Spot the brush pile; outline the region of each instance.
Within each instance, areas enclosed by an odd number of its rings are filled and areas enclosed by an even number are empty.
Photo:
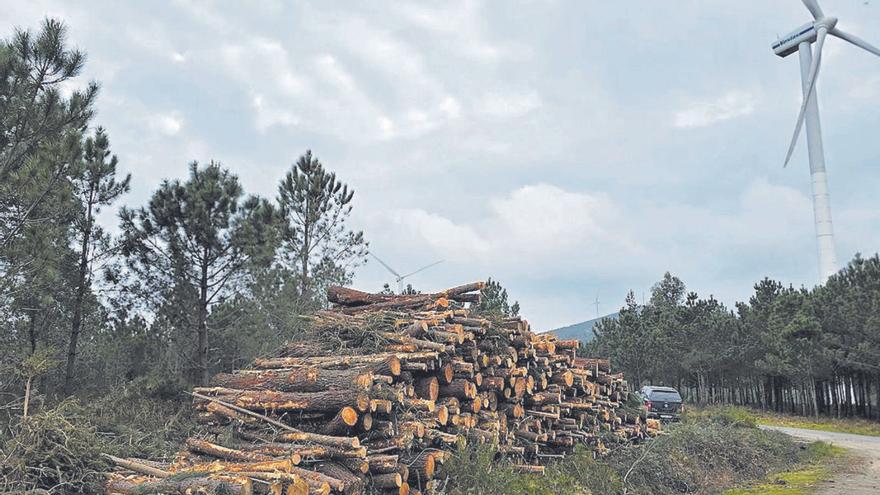
[[[621,374],[611,374],[608,360],[577,358],[578,341],[533,334],[523,318],[484,318],[471,313],[464,305],[478,302],[484,283],[477,282],[436,293],[398,296],[366,293],[341,287],[332,288],[327,295],[334,308],[309,316],[312,331],[302,339],[285,345],[275,356],[256,360],[251,368],[215,376],[210,387],[196,388],[192,395],[202,434],[187,440],[187,448],[168,464],[132,459],[111,459],[120,469],[109,477],[108,493],[210,493],[359,494],[364,492],[406,494],[431,493],[443,488],[443,461],[458,441],[494,443],[520,470],[542,474],[546,460],[562,457],[580,444],[602,453],[607,441],[632,441],[656,434],[656,422],[643,423],[639,416],[623,414],[617,410],[629,391]]]

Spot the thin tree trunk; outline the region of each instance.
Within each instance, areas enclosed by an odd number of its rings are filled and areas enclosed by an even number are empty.
[[[81,330],[83,315],[83,303],[87,285],[89,249],[92,226],[92,205],[90,201],[87,208],[86,220],[81,247],[80,259],[76,293],[73,311],[73,317],[70,335],[63,389],[65,394],[71,395],[77,350],[78,340]]]
[[[197,382],[203,386],[208,384],[210,377],[208,362],[208,351],[209,347],[208,338],[207,316],[208,278],[208,250],[206,247],[203,251],[204,257],[201,264],[200,291],[199,296],[198,318],[197,367],[198,365]]]
[[[819,414],[819,409],[818,402],[816,394],[817,389],[815,379],[811,374],[810,381],[811,386],[810,388],[810,392],[814,417],[818,418]]]
[[[24,398],[23,411],[23,418],[28,418],[30,396],[31,392],[31,386],[33,377],[29,376],[26,382],[25,394]]]

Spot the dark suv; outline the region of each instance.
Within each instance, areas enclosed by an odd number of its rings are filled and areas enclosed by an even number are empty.
[[[656,418],[665,421],[676,421],[680,419],[683,401],[678,391],[671,387],[653,386],[644,386],[640,392],[646,412],[647,417],[652,418]]]

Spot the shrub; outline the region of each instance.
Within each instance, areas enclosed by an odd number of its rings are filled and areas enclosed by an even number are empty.
[[[564,469],[551,469],[546,476],[540,476],[517,473],[509,461],[496,459],[496,447],[489,445],[466,446],[464,442],[460,442],[456,452],[444,465],[445,472],[449,475],[445,493],[449,495],[553,495],[557,494],[576,495],[590,495],[589,491],[577,482],[576,476]]]
[[[749,428],[757,428],[758,422],[757,417],[750,411],[746,408],[726,405],[727,406],[715,406],[704,409],[690,410],[686,413],[686,417],[696,421],[705,421],[717,423],[724,425]]]

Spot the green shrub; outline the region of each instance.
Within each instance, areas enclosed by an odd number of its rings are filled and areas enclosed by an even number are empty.
[[[703,409],[687,410],[684,418],[694,421],[706,421],[731,426],[749,428],[757,428],[758,420],[756,416],[746,408],[726,405],[728,406],[714,406]]]
[[[578,483],[576,474],[560,468],[551,468],[545,476],[517,473],[509,461],[496,459],[496,447],[489,445],[466,446],[464,442],[460,442],[456,452],[444,465],[445,472],[449,475],[445,493],[449,495],[554,495],[558,494],[575,495],[590,495],[589,491]]]

